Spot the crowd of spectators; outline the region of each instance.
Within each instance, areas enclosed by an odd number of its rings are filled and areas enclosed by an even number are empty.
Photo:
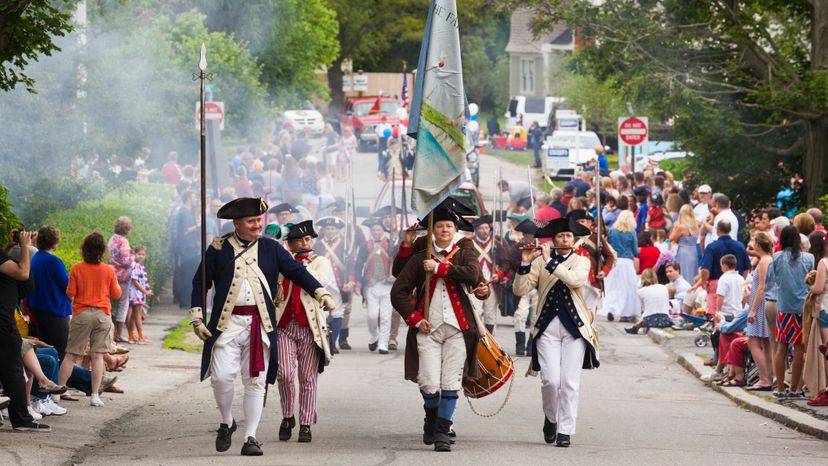
[[[150,342],[142,332],[147,301],[152,295],[143,262],[147,255],[143,245],[130,246],[128,238],[132,225],[129,217],[121,217],[115,222],[113,234],[107,243],[102,234],[95,232],[88,235],[80,247],[82,261],[73,265],[68,272],[64,263],[55,253],[61,242],[60,229],[47,225],[34,232],[13,230],[0,256],[0,375],[4,396],[0,398],[0,408],[8,409],[8,417],[14,429],[38,432],[50,432],[52,427],[40,421],[46,416],[64,416],[68,411],[61,401],[78,401],[82,395],[88,396],[91,407],[103,407],[102,393],[125,393],[116,383],[117,373],[125,370],[130,348],[122,344],[146,344]]]

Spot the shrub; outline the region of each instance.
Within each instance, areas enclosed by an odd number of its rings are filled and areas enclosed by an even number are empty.
[[[49,214],[77,207],[80,202],[88,200],[101,198],[110,186],[104,180],[93,180],[67,177],[55,178],[42,177],[30,180],[24,180],[21,186],[14,188],[15,210],[20,213],[23,221],[27,229],[35,230],[42,225]],[[42,189],[48,185],[49,189]]]
[[[20,226],[20,222],[11,209],[11,203],[9,199],[9,192],[7,188],[0,183],[0,241],[4,245],[6,244],[10,230]]]
[[[100,199],[81,202],[76,208],[58,211],[48,216],[46,223],[61,230],[61,243],[56,253],[64,262],[67,268],[82,260],[80,253],[80,246],[85,236],[94,231],[102,233],[107,240],[113,234],[112,230],[116,219],[120,216],[129,216],[133,222],[133,229],[129,237],[130,245],[144,244],[147,248],[148,256],[146,264],[147,271],[155,296],[160,296],[160,290],[172,273],[172,261],[167,251],[167,223],[174,196],[174,187],[170,185],[129,183],[125,189],[110,192]]]

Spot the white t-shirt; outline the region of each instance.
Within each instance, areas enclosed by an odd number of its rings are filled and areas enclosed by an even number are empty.
[[[705,247],[717,239],[716,230],[719,222],[724,219],[728,220],[731,225],[730,237],[734,240],[738,240],[739,223],[738,219],[730,208],[717,214],[714,218],[713,227],[714,225],[713,232],[707,232],[705,238]]]
[[[700,224],[706,220],[710,213],[709,207],[708,203],[704,202],[700,202],[694,206],[694,216],[697,222]]]
[[[735,314],[742,310],[742,300],[743,296],[742,287],[744,284],[744,278],[735,271],[728,271],[722,275],[719,279],[717,287],[717,295],[723,296],[723,303],[720,311]]]
[[[692,286],[684,277],[680,276],[677,280],[671,283],[676,289],[676,296],[682,295]]]
[[[666,285],[656,284],[640,288],[637,293],[642,303],[642,317],[658,314],[669,314],[669,294]]]

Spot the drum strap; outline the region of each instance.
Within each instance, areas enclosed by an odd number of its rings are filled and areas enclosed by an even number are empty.
[[[506,396],[501,404],[498,409],[491,413],[482,413],[477,410],[472,402],[470,397],[466,396],[466,398],[472,412],[477,415],[481,417],[488,418],[493,417],[500,413],[505,407],[509,400],[512,393],[513,384],[517,374],[513,374],[510,378],[508,390]]]

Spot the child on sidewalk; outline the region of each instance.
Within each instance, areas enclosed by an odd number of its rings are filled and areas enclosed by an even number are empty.
[[[746,313],[740,313],[744,306],[744,278],[736,271],[738,263],[736,256],[728,254],[721,258],[720,263],[723,274],[719,280],[717,290],[717,305],[715,319],[720,330],[718,343],[719,353],[716,368],[712,373],[702,377],[702,380],[711,382],[721,379],[725,379],[728,386],[739,386],[744,385],[744,376],[735,375],[731,372],[729,377],[723,372],[726,365],[734,366],[736,365],[729,357],[731,345],[734,341],[744,336],[743,332],[746,321]],[[733,321],[725,324],[727,313],[734,317]],[[737,314],[745,316],[745,320],[742,324],[740,319],[736,319]]]
[[[130,306],[127,321],[127,325],[129,334],[129,343],[143,345],[150,343],[143,333],[144,308],[146,304],[146,300],[152,297],[152,293],[144,265],[146,258],[146,247],[142,245],[138,245],[133,250],[134,261],[132,265],[131,277],[128,292],[129,304]]]

